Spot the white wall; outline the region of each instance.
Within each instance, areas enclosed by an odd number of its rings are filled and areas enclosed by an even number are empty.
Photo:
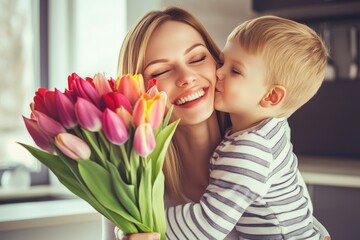
[[[228,35],[237,25],[246,20],[255,16],[255,14],[252,10],[252,0],[195,0],[162,0],[162,6],[177,6],[183,8],[188,11],[200,20],[204,25],[220,48],[224,46],[226,39]]]

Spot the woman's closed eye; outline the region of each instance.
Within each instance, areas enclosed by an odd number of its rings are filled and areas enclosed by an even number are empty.
[[[164,74],[169,72],[171,70],[168,69],[166,70],[165,70],[155,73],[151,74],[152,79],[153,78],[156,78]]]
[[[190,61],[190,64],[193,64],[201,62],[205,60],[206,59],[206,55],[200,57]]]

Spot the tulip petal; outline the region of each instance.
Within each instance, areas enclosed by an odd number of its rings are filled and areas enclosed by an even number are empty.
[[[77,125],[77,121],[75,113],[75,108],[73,102],[63,93],[56,89],[55,90],[56,107],[59,114],[59,118],[61,122],[64,126],[65,128],[70,129],[76,126]]]
[[[116,113],[111,110],[107,108],[104,112],[102,121],[103,127],[103,131],[108,140],[112,143],[116,145],[120,145],[124,143],[128,140],[129,136],[126,126],[124,122]]]
[[[102,98],[106,106],[107,107],[114,111],[117,109],[121,107],[125,107],[125,108],[128,112],[132,112],[132,108],[130,103],[126,96],[120,93],[116,92],[110,92],[102,96]]]
[[[145,157],[149,155],[154,149],[156,145],[156,143],[154,133],[152,128],[150,124],[140,124],[142,125],[138,126],[135,132],[133,146],[136,153],[140,156]]]
[[[89,159],[91,154],[91,151],[89,147],[83,140],[76,136],[66,132],[67,133],[61,133],[55,137],[55,144],[60,150],[63,153],[70,158],[74,159],[75,160],[85,159]]]
[[[152,102],[151,103],[149,107],[148,106],[147,122],[151,124],[152,128],[155,129],[159,127],[163,119],[165,110],[165,107],[159,97]]]
[[[53,138],[54,137],[58,135],[58,134],[66,131],[64,127],[58,122],[50,117],[41,112],[37,111],[35,111],[36,118],[38,122],[38,124],[41,130],[47,134],[49,136]]]
[[[57,121],[59,121],[59,118],[57,110],[55,96],[55,92],[53,91],[47,91],[44,96],[44,101],[46,109],[49,114],[45,114]]]
[[[124,94],[129,100],[132,106],[136,103],[137,100],[145,91],[144,83],[143,78],[141,74],[133,75],[128,74],[123,76],[117,80],[116,88],[118,92]]]
[[[46,151],[51,152],[53,151],[53,149],[50,142],[50,137],[45,134],[39,127],[37,121],[33,120],[34,119],[29,119],[23,116],[23,119],[26,127],[30,135],[33,139],[36,145],[40,147],[42,149]]]
[[[112,90],[110,86],[109,82],[105,77],[103,74],[99,73],[94,76],[93,81],[94,84],[96,89],[100,95],[103,95],[107,93],[112,91]]]
[[[146,100],[142,98],[140,98],[136,103],[133,110],[133,121],[135,125],[135,126],[139,126],[140,124],[145,123],[146,117]]]
[[[100,130],[102,126],[101,121],[102,116],[102,112],[93,104],[89,101],[83,98],[79,97],[78,97],[77,101],[75,104],[75,113],[79,123],[81,127],[82,127],[92,132],[96,132]]]
[[[124,122],[127,128],[129,128],[132,122],[133,118],[131,114],[122,106],[121,107],[116,109],[116,113]]]

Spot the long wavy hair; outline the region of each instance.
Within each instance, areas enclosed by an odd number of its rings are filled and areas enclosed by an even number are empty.
[[[145,52],[150,38],[154,31],[163,23],[169,21],[176,21],[187,24],[195,29],[202,37],[213,58],[218,62],[220,50],[210,36],[201,22],[188,12],[182,9],[175,7],[168,7],[163,10],[152,11],[148,13],[135,25],[129,30],[122,44],[120,51],[118,62],[118,76],[129,73],[132,74],[143,73],[145,65]],[[174,202],[178,204],[184,202],[183,195],[181,189],[181,174],[182,170],[181,165],[181,161],[174,139],[168,149],[164,164],[163,170],[165,177],[165,183],[166,191]],[[228,117],[221,113],[217,113],[221,131],[223,132],[228,124]]]

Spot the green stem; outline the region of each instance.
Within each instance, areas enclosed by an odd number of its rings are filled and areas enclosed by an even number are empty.
[[[101,165],[106,169],[108,169],[107,162],[107,160],[104,155],[101,151],[98,145],[90,135],[93,133],[86,131],[88,130],[83,129],[82,131],[87,140],[90,144],[92,148],[93,148],[101,162]]]
[[[98,133],[99,133],[100,137],[100,138],[106,147],[109,152],[110,149],[110,143],[107,139],[101,129]]]
[[[128,181],[129,184],[131,182],[131,178],[130,171],[131,169],[129,160],[126,149],[125,148],[124,144],[121,144],[120,147],[121,152],[124,160],[126,171],[125,170],[126,174],[126,177]]]

